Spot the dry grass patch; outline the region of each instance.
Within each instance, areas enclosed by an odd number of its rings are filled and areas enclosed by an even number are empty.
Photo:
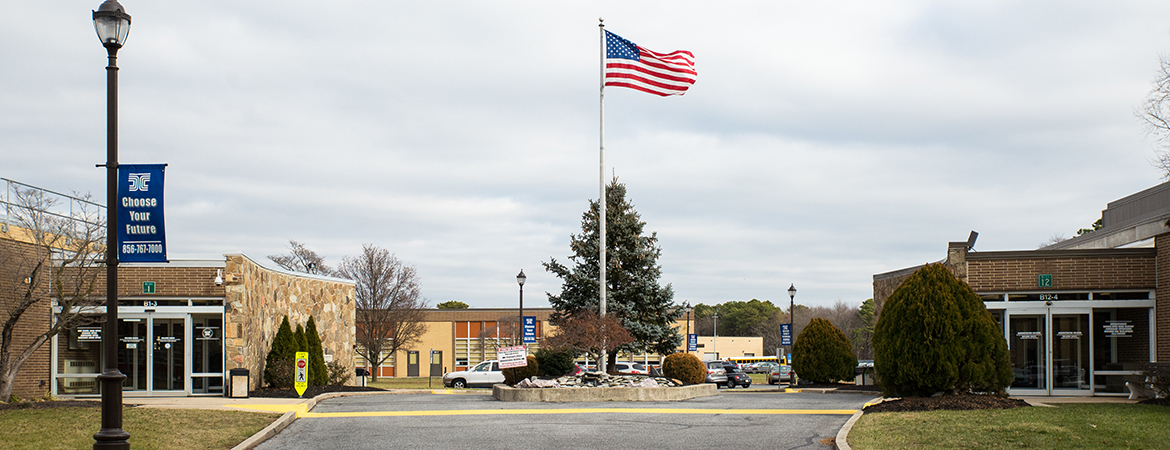
[[[130,443],[132,449],[230,449],[276,420],[280,414],[233,411],[141,408],[125,407],[123,413],[123,428],[131,434]],[[100,408],[67,408],[13,409],[0,411],[0,441],[6,449],[93,449],[93,434],[100,430]]]

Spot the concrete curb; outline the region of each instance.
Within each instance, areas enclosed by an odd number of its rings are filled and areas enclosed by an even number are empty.
[[[859,410],[852,415],[850,419],[846,422],[838,432],[834,441],[834,448],[841,450],[851,450],[851,448],[847,442],[847,436],[852,427],[863,414],[863,410]]]
[[[494,384],[492,394],[497,400],[508,402],[590,402],[613,401],[678,401],[700,397],[718,395],[716,384],[702,384],[664,388],[629,388],[625,387],[605,388],[515,388],[500,384]]]
[[[291,411],[285,413],[279,418],[271,424],[239,444],[232,448],[232,450],[250,450],[263,442],[277,434],[293,422],[296,417],[296,412]]]

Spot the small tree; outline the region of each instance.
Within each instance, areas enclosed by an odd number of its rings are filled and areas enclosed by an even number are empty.
[[[273,255],[267,256],[270,260],[287,270],[304,273],[330,276],[334,274],[334,270],[324,263],[324,258],[298,241],[290,240],[289,245],[290,250],[289,254],[281,255]]]
[[[851,343],[844,333],[829,321],[820,317],[812,319],[807,327],[801,332],[793,346],[793,369],[800,377],[816,383],[828,383],[852,378],[857,362]]]
[[[265,362],[264,381],[270,386],[277,389],[286,389],[291,387],[293,382],[291,369],[298,345],[287,316],[284,316],[271,345]]]
[[[994,319],[983,304],[979,296],[941,264],[928,264],[914,273],[897,288],[884,303],[873,337],[875,356],[875,374],[884,396],[928,396],[941,391],[1002,393],[1013,379],[1006,342]]]
[[[296,343],[296,352],[307,352],[308,348],[308,343],[304,328],[301,324],[298,324],[296,330],[294,334],[294,339]],[[295,359],[295,352],[294,357]]]
[[[378,367],[400,349],[408,348],[419,339],[425,330],[423,309],[427,303],[421,296],[420,280],[414,267],[406,265],[388,251],[373,245],[364,245],[362,254],[354,258],[345,257],[337,270],[337,275],[355,281],[357,341],[361,347],[360,352],[374,369],[372,381],[377,381]]]
[[[610,354],[620,347],[635,341],[632,335],[623,328],[620,320],[613,316],[607,315],[603,321],[596,311],[586,309],[577,311],[568,317],[557,329],[556,333],[546,338],[544,344],[548,348],[568,350],[578,354],[585,353],[592,359],[599,359],[603,346]]]
[[[443,302],[436,305],[437,309],[468,309],[469,305],[466,303],[452,300],[452,301]]]
[[[308,346],[309,360],[309,384],[313,386],[324,386],[328,384],[329,380],[329,373],[324,358],[323,346],[314,319],[310,316],[307,323],[305,332]]]

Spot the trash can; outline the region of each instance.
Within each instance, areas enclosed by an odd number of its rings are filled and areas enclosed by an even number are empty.
[[[248,369],[240,368],[236,368],[229,371],[229,380],[227,393],[229,398],[248,398],[248,394],[250,373]]]

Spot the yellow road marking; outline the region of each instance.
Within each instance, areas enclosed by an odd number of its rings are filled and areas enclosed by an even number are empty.
[[[297,418],[381,417],[438,416],[473,415],[521,415],[566,414],[620,413],[629,414],[707,414],[780,415],[852,415],[858,411],[853,409],[841,410],[777,409],[716,409],[654,408],[568,408],[564,409],[487,409],[453,410],[397,411],[348,412],[318,413],[297,411]]]
[[[235,404],[223,405],[226,407],[273,412],[284,413],[291,411],[297,412],[298,416],[308,411],[306,404],[302,403],[296,404],[241,404],[237,405]]]

